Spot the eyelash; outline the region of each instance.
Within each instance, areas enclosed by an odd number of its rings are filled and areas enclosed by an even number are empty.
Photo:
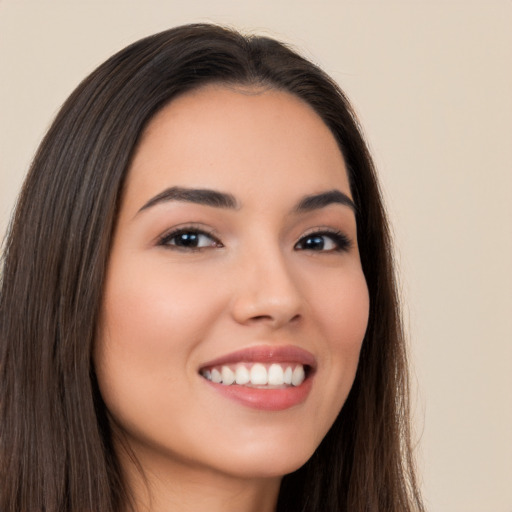
[[[314,231],[303,236],[299,240],[295,245],[293,249],[298,249],[299,244],[303,243],[305,240],[313,238],[329,237],[334,243],[335,247],[331,249],[317,251],[313,251],[313,249],[308,249],[314,252],[324,252],[328,253],[335,252],[346,252],[351,248],[352,244],[351,240],[343,233],[340,231],[325,229],[324,230]],[[308,250],[307,248],[303,248],[303,250]]]
[[[158,241],[157,245],[171,248],[175,250],[180,250],[194,252],[213,247],[223,247],[223,245],[218,238],[211,233],[193,226],[187,226],[172,231],[163,235]],[[186,245],[182,246],[170,243],[174,239],[182,235],[193,235],[198,237],[203,236],[210,238],[213,242],[206,246],[201,247],[187,246]]]
[[[211,233],[193,226],[187,226],[172,231],[163,235],[158,241],[157,245],[171,248],[174,250],[180,250],[184,251],[195,252],[210,248],[219,248],[224,247],[218,238]],[[325,229],[318,231],[314,231],[303,236],[298,240],[294,246],[294,250],[308,250],[312,252],[322,252],[326,253],[337,252],[346,252],[351,248],[352,244],[351,240],[343,233],[339,231]],[[182,235],[191,235],[196,237],[196,241],[202,236],[208,237],[213,243],[201,247],[173,244],[172,241]],[[335,246],[334,248],[317,250],[310,248],[304,247],[305,240],[315,238],[319,239],[324,237],[327,237],[331,239]]]

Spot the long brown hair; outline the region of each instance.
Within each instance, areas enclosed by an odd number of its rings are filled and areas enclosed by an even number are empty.
[[[187,25],[148,37],[117,53],[84,80],[65,103],[38,150],[20,196],[5,245],[0,302],[0,506],[1,512],[38,511],[122,511],[130,500],[111,441],[112,434],[91,361],[106,265],[120,196],[137,140],[153,115],[176,96],[212,82],[247,85],[261,85],[290,92],[310,104],[329,127],[338,142],[348,168],[352,193],[357,207],[357,229],[362,265],[370,293],[370,316],[355,382],[343,409],[316,452],[303,467],[283,479],[278,504],[278,512],[333,511],[370,512],[423,510],[414,472],[409,429],[407,364],[395,283],[389,233],[372,161],[351,107],[341,90],[324,72],[281,43],[268,38],[243,35],[214,25]]]

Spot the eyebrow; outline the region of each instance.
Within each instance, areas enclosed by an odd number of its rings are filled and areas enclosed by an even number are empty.
[[[357,209],[355,204],[351,198],[346,194],[336,189],[303,197],[296,206],[294,210],[297,213],[301,213],[319,209],[326,207],[332,204],[339,204],[350,207],[355,213]]]
[[[239,205],[234,196],[230,194],[208,189],[195,189],[180,187],[170,187],[153,197],[140,208],[139,212],[161,203],[172,201],[176,201],[189,202],[219,208],[238,209]]]
[[[140,208],[138,212],[145,210],[159,204],[171,201],[177,201],[188,202],[217,208],[232,209],[240,209],[240,204],[232,194],[208,189],[199,189],[180,187],[171,187],[166,189],[149,200]],[[339,204],[350,207],[356,213],[356,207],[352,199],[344,193],[336,189],[327,191],[316,194],[308,195],[302,198],[292,210],[296,213],[302,213],[324,208],[332,204]]]

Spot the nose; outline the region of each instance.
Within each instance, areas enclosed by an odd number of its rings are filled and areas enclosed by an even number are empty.
[[[232,316],[239,323],[244,325],[257,324],[264,324],[274,329],[279,328],[293,322],[298,322],[302,316],[304,303],[297,278],[293,276],[290,267],[285,258],[279,251],[264,252],[258,255],[252,254],[240,268],[237,277],[236,291],[232,304]]]

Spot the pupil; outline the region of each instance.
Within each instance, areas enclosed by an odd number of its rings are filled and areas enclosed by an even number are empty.
[[[306,249],[323,249],[324,247],[324,241],[323,237],[319,236],[313,236],[308,238],[307,238],[304,245]]]
[[[176,240],[176,245],[184,247],[196,247],[198,242],[198,234],[194,233],[183,233],[178,236]]]

